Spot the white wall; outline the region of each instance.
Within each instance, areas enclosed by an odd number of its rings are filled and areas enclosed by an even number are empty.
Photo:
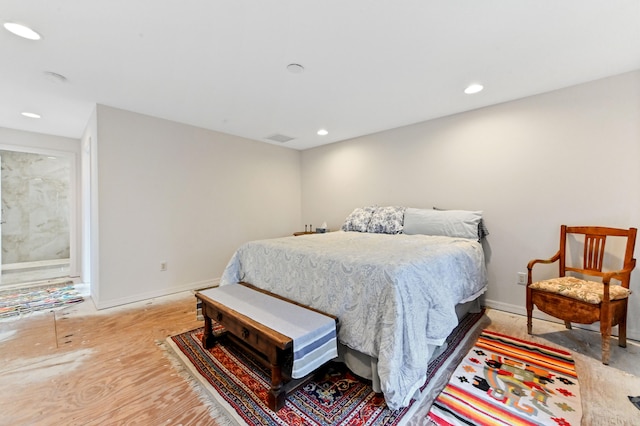
[[[354,207],[373,204],[482,210],[490,233],[487,242],[489,289],[486,295],[486,304],[506,311],[524,313],[525,289],[515,284],[517,271],[526,271],[526,264],[531,258],[551,257],[557,249],[560,224],[640,227],[640,71],[626,74],[503,104],[387,131],[305,151],[302,155],[302,217],[305,224],[327,221],[329,228],[337,229]],[[630,300],[629,337],[640,339],[640,266],[632,276],[633,293]]]
[[[5,128],[0,127],[0,146],[4,149],[20,150],[26,152],[62,152],[75,153],[79,152],[79,140],[71,138],[43,134]]]
[[[289,235],[300,228],[300,152],[169,121],[98,105],[97,110],[97,148],[93,154],[97,160],[97,215],[97,250],[97,267],[91,285],[99,287],[97,306],[102,308],[211,284],[216,282],[236,248],[245,241]],[[160,262],[167,262],[167,271],[160,271]]]

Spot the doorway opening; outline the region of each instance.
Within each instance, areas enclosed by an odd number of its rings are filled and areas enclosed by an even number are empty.
[[[74,177],[74,155],[16,151],[0,149],[1,172],[0,177],[0,192],[2,200],[2,214],[0,222],[0,289],[29,286],[61,279],[70,279],[72,248],[72,220]]]

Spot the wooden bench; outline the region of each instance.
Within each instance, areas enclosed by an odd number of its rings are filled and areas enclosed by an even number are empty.
[[[277,411],[283,406],[287,395],[298,387],[312,379],[320,373],[319,369],[301,378],[295,379],[291,378],[291,367],[293,363],[293,339],[264,325],[248,316],[238,312],[202,292],[197,292],[195,296],[201,301],[204,320],[204,334],[202,340],[203,347],[210,348],[221,338],[229,338],[246,350],[250,352],[262,363],[271,370],[271,385],[267,403],[270,409]],[[271,297],[279,299],[307,310],[316,312],[334,319],[337,327],[338,321],[336,317],[292,301],[246,283],[238,283],[252,290],[261,293],[266,297]],[[227,332],[219,336],[215,336],[212,331],[212,319],[223,326]]]

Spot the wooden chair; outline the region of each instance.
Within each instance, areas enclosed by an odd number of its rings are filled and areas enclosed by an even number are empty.
[[[627,306],[631,271],[635,268],[636,261],[633,257],[637,228],[623,229],[593,226],[582,226],[572,227],[561,225],[560,247],[557,253],[549,259],[533,259],[528,264],[528,278],[526,292],[527,326],[528,333],[532,335],[532,315],[534,304],[540,310],[556,318],[563,320],[567,329],[571,329],[571,323],[590,324],[600,321],[600,330],[602,337],[602,364],[609,364],[611,330],[614,325],[619,327],[618,343],[619,347],[626,347],[626,328]],[[626,237],[626,248],[624,253],[622,270],[602,271],[607,237]],[[559,277],[534,283],[532,279],[532,270],[535,263],[549,264],[559,261]],[[568,256],[567,247],[569,238],[573,241],[585,242],[581,261],[576,262],[571,260],[580,256]],[[597,277],[598,282],[587,280],[587,277]],[[566,276],[568,271],[574,276]]]

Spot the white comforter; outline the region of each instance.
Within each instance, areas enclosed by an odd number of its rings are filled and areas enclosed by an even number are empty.
[[[408,406],[415,391],[424,383],[429,357],[429,344],[441,345],[457,324],[455,305],[474,299],[487,290],[483,249],[477,241],[458,238],[401,234],[393,235],[337,231],[329,233],[255,241],[244,244],[235,253],[223,273],[221,286],[243,281],[336,316],[340,320],[339,340],[347,346],[378,359],[378,373],[387,405],[392,409]]]

